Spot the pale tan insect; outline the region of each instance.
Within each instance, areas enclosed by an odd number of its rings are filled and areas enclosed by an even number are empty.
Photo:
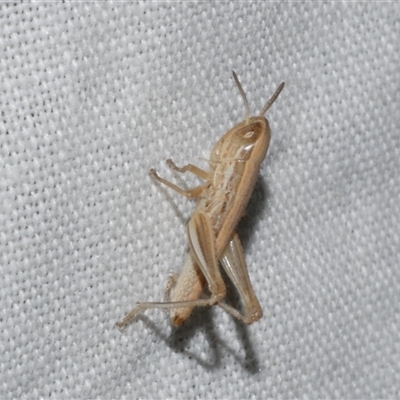
[[[190,249],[180,275],[171,277],[166,288],[166,301],[139,303],[117,326],[124,327],[138,314],[147,309],[154,308],[171,309],[171,323],[178,327],[188,318],[195,307],[218,305],[231,315],[248,324],[258,321],[262,316],[262,310],[250,282],[242,246],[235,228],[243,215],[259,174],[260,165],[265,157],[270,142],[270,130],[268,122],[264,115],[274,102],[283,88],[284,83],[281,84],[262,110],[259,116],[250,117],[247,98],[234,71],[233,76],[244,102],[246,113],[245,119],[230,130],[217,142],[210,156],[210,171],[207,172],[191,164],[178,168],[171,159],[167,160],[168,166],[179,172],[190,172],[206,181],[203,185],[189,190],[185,190],[160,177],[154,169],[150,170],[151,175],[158,181],[168,186],[189,199],[198,198],[197,207],[187,226]],[[222,301],[226,295],[226,288],[219,269],[219,262],[238,291],[244,306],[244,314]],[[203,292],[206,283],[211,294],[210,298],[204,298]]]

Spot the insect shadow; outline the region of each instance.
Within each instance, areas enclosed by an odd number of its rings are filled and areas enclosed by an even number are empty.
[[[198,307],[193,312],[192,316],[181,326],[177,328],[173,327],[169,335],[164,333],[152,322],[150,318],[143,314],[138,315],[137,319],[141,320],[169,347],[175,352],[180,353],[195,361],[205,369],[212,370],[221,367],[222,349],[223,349],[233,356],[238,363],[246,370],[250,373],[255,374],[260,371],[260,362],[258,358],[249,334],[249,326],[234,318],[232,318],[235,325],[236,334],[242,345],[244,352],[244,356],[236,353],[238,352],[228,344],[215,328],[215,315],[212,311],[217,307]],[[246,250],[251,242],[251,237],[256,230],[256,226],[260,223],[260,215],[264,213],[267,208],[267,201],[270,194],[267,184],[260,175],[257,180],[255,188],[247,208],[247,214],[243,217],[238,226],[238,231],[241,238],[244,249]],[[202,358],[191,349],[192,340],[200,332],[203,334],[209,346],[208,358]],[[226,302],[240,310],[240,299],[234,286],[222,270],[223,277],[226,284],[227,290]]]

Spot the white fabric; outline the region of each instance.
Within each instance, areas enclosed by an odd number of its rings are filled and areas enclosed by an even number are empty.
[[[28,398],[259,399],[270,398],[396,398],[400,392],[400,186],[399,5],[394,3],[271,3],[227,2],[81,3],[40,3],[0,5],[1,213],[0,398]],[[244,117],[244,108],[230,71],[235,69],[248,96],[252,113],[258,113],[282,80],[287,85],[267,115],[272,129],[271,145],[245,219],[240,226],[251,278],[265,314],[261,321],[245,327],[218,308],[197,310],[180,330],[171,329],[167,312],[152,309],[122,332],[114,326],[140,300],[161,300],[169,274],[180,270],[187,248],[185,224],[195,205],[152,180],[147,171],[154,166],[162,176],[188,187],[198,185],[198,179],[187,174],[179,176],[168,169],[163,161],[171,156],[179,166],[191,161],[204,168],[213,145],[221,135]]]

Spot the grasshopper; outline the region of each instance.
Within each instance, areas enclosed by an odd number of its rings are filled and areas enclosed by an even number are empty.
[[[185,190],[159,176],[155,170],[151,168],[150,173],[156,180],[189,199],[198,199],[197,206],[187,226],[187,230],[190,249],[180,274],[170,277],[165,292],[165,302],[148,302],[140,303],[116,326],[125,327],[139,313],[151,308],[170,309],[171,322],[175,326],[180,326],[190,315],[195,307],[201,307],[217,305],[233,316],[247,324],[258,321],[263,315],[261,307],[252,287],[249,277],[243,249],[235,227],[243,215],[255,185],[259,172],[261,163],[266,156],[271,134],[269,124],[264,115],[274,102],[284,87],[283,82],[263,108],[259,115],[251,117],[247,98],[234,70],[233,76],[245,105],[245,119],[227,132],[217,143],[212,151],[209,162],[210,170],[205,171],[192,164],[179,167],[169,158],[166,165],[178,172],[190,172],[204,180],[204,184],[189,190]],[[239,293],[244,309],[243,313],[222,301],[226,296],[226,287],[221,275],[219,265],[220,263]],[[207,299],[203,293],[206,283],[211,294]]]

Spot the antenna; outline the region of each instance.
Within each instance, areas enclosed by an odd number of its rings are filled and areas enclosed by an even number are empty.
[[[245,108],[245,117],[247,123],[250,117],[249,106],[248,101],[246,95],[236,74],[233,70],[232,72],[233,76],[240,93],[242,98],[244,102]]]
[[[275,101],[279,95],[282,90],[284,86],[284,82],[282,82],[277,89],[270,99],[268,101],[262,110],[259,115],[262,116],[265,114]]]

